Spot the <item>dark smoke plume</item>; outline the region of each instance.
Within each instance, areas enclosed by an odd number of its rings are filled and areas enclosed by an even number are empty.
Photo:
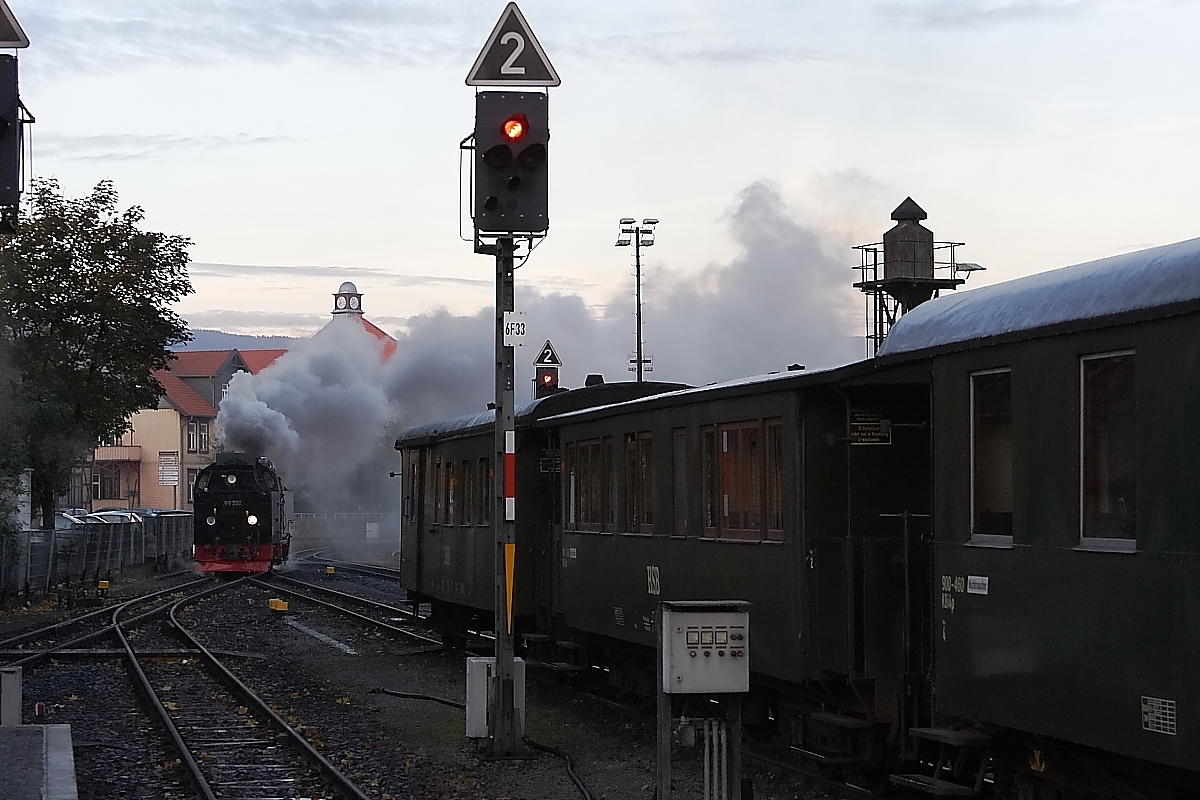
[[[261,451],[277,463],[290,486],[303,492],[318,511],[394,510],[396,489],[385,476],[399,465],[390,445],[407,426],[481,410],[493,396],[493,309],[487,308],[473,315],[457,316],[443,310],[410,318],[389,361],[380,362],[380,343],[347,318],[341,318],[257,375],[239,375],[232,383],[217,420],[226,449]],[[783,369],[798,361],[810,369],[845,363],[861,356],[859,305],[847,259],[829,256],[816,232],[794,217],[771,184],[759,182],[743,191],[727,220],[740,252],[729,264],[712,264],[696,276],[658,271],[644,296],[645,338],[655,366],[647,378],[701,384]],[[517,304],[530,318],[530,345],[517,354],[517,405],[530,400],[534,352],[544,339],[552,339],[564,362],[562,385],[581,386],[586,373],[601,372],[609,381],[629,379],[627,360],[634,346],[632,300],[614,297],[601,314],[591,313],[581,296],[541,292],[518,284]]]

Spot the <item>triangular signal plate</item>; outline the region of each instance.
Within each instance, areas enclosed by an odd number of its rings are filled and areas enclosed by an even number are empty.
[[[554,367],[561,367],[562,363],[551,342],[547,340],[539,352],[538,357],[533,361],[534,366],[543,367],[549,366]]]
[[[30,42],[13,13],[8,6],[6,0],[0,0],[0,48],[24,48],[29,46]]]
[[[466,78],[466,84],[473,86],[559,86],[561,81],[515,2],[509,2]]]

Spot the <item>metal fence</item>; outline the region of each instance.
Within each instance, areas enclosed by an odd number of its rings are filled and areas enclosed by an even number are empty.
[[[142,573],[175,569],[192,562],[193,521],[190,516],[182,517],[149,517],[139,523],[90,523],[74,525],[70,529],[45,531],[33,530],[21,533],[15,542],[11,540],[0,541],[0,601],[19,595],[33,597],[49,594],[58,587],[91,586],[98,580],[111,578],[122,573]]]
[[[400,519],[398,513],[298,513],[294,514],[292,531],[293,539],[292,549],[301,547],[378,541],[395,543],[399,541]]]

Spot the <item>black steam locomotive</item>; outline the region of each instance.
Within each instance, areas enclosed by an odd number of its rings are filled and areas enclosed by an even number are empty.
[[[796,756],[852,782],[897,787],[923,796],[1179,799],[1200,797],[1200,320],[1200,243],[1196,239],[934,299],[900,317],[873,359],[822,372],[783,372],[689,390],[653,384],[603,384],[545,398],[520,409],[517,421],[516,624],[533,661],[606,679],[614,689],[647,696],[654,691],[652,618],[662,600],[749,600],[752,684],[744,722],[786,738]],[[410,598],[430,603],[448,635],[491,629],[494,582],[492,414],[414,427],[395,443],[403,455],[402,570]],[[620,400],[634,385],[647,396]]]
[[[292,515],[292,494],[284,487],[270,460],[241,453],[222,453],[197,476],[194,493],[194,558],[199,571],[207,573],[262,573],[285,561],[289,551]]]

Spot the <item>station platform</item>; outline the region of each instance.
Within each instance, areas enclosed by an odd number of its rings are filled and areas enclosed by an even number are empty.
[[[70,725],[51,725],[31,724],[0,726],[0,800],[77,800],[77,791]]]

